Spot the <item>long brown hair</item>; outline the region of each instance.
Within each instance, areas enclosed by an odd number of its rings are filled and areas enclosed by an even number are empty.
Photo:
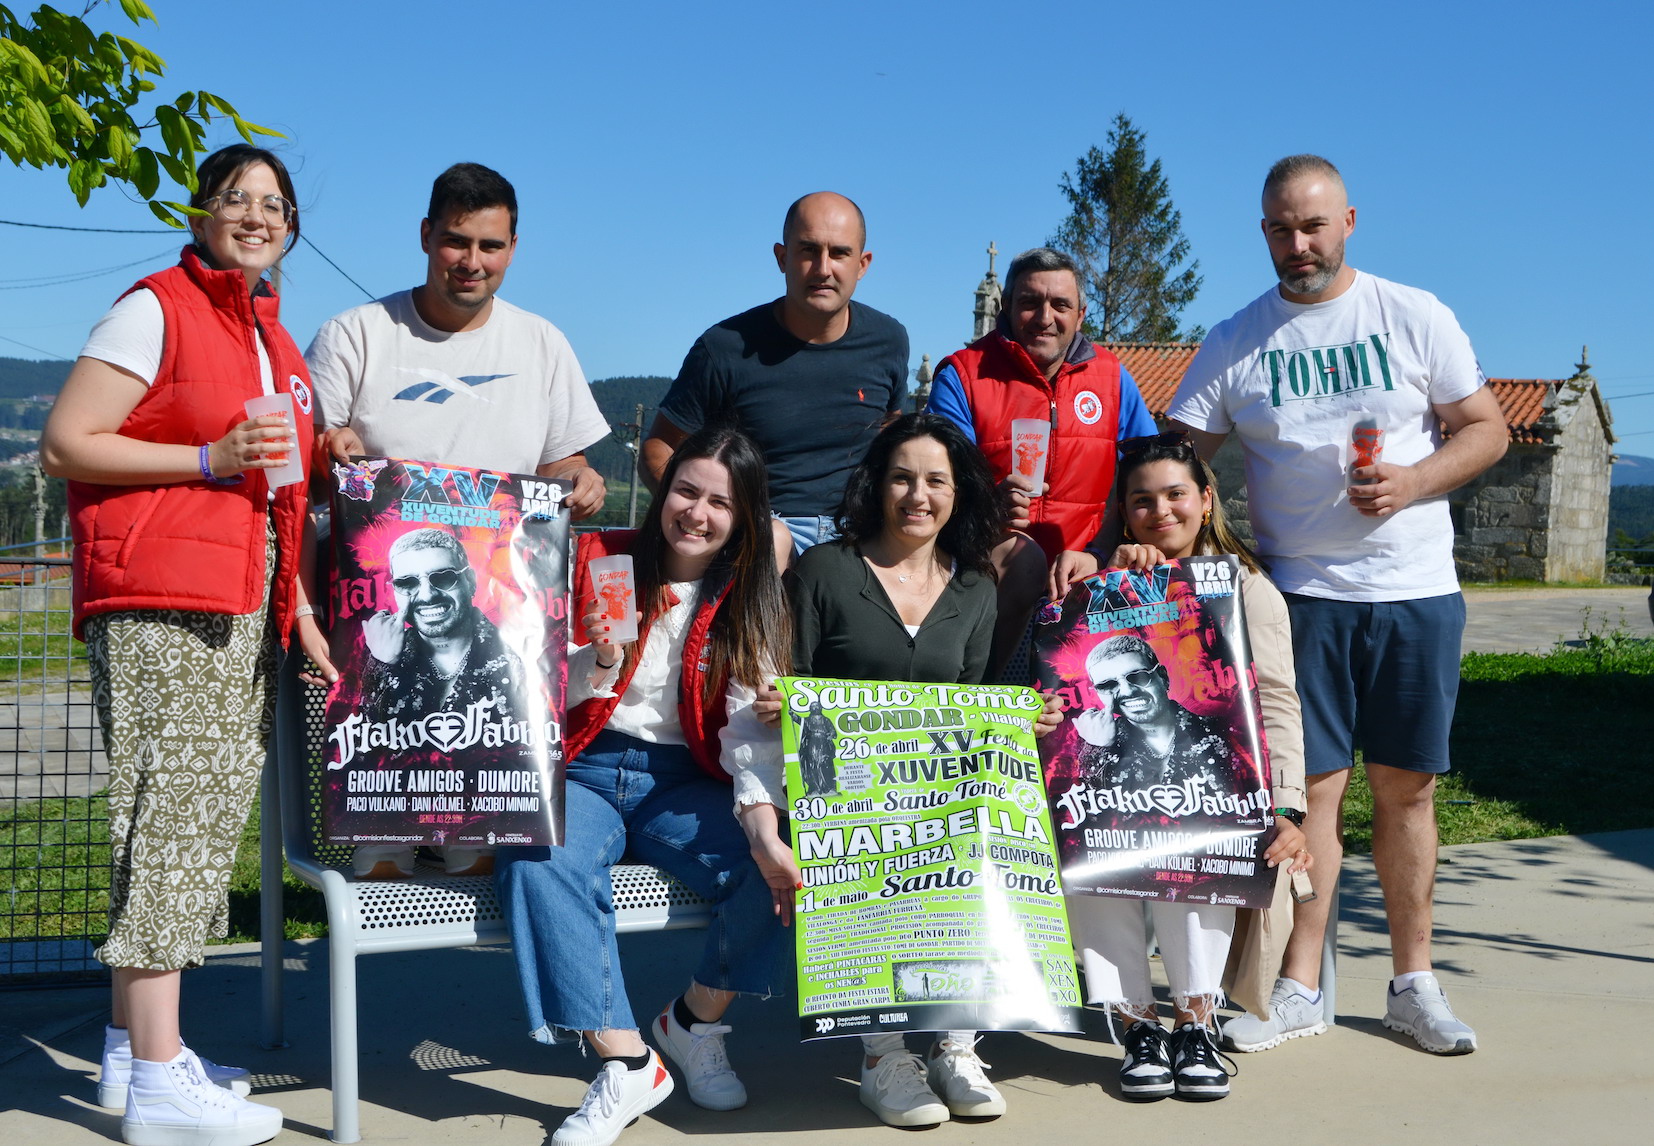
[[[1209,465],[1201,458],[1186,434],[1171,432],[1146,438],[1130,439],[1120,443],[1121,455],[1115,480],[1122,521],[1127,519],[1127,480],[1139,469],[1159,461],[1172,461],[1185,467],[1202,494],[1210,494],[1211,508],[1196,537],[1194,552],[1198,555],[1235,555],[1250,571],[1261,574],[1267,572],[1257,554],[1233,532],[1224,513],[1215,475]]]
[[[652,501],[632,550],[640,608],[646,620],[652,622],[669,609],[664,557],[667,548],[659,505],[673,485],[679,468],[692,459],[707,459],[723,465],[730,475],[734,529],[702,577],[703,600],[727,591],[710,629],[708,663],[702,701],[711,704],[728,679],[757,689],[791,661],[791,614],[779,576],[772,537],[767,471],[758,448],[743,432],[723,425],[696,430],[678,446],[663,472],[656,499]],[[625,655],[629,662],[639,657],[641,641],[630,644]]]

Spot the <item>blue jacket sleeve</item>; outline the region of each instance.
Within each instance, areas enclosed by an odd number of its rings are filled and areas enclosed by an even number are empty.
[[[1133,438],[1151,436],[1159,432],[1157,426],[1149,412],[1140,390],[1128,371],[1122,365],[1120,373],[1120,399],[1118,440],[1123,441]]]
[[[951,364],[947,364],[934,375],[925,412],[943,416],[957,425],[963,433],[973,444],[978,443],[969,402],[958,374]],[[1141,398],[1139,394],[1136,398],[1141,405]],[[1136,389],[1134,383],[1132,389],[1135,395]]]

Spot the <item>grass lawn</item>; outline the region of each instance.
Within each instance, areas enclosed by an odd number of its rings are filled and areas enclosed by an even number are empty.
[[[109,854],[105,799],[97,795],[25,804],[0,814],[0,940],[86,937],[99,943],[105,933],[109,886]],[[241,943],[259,939],[260,888],[258,805],[257,800],[241,837],[229,895],[229,936],[216,942]],[[285,937],[294,939],[325,935],[325,911],[321,894],[298,881],[284,865]]]

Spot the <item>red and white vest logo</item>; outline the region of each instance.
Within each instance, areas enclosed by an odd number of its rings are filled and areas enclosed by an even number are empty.
[[[289,377],[290,390],[300,410],[308,415],[312,412],[312,397],[310,389],[299,375],[294,374]]]
[[[1084,424],[1089,425],[1095,424],[1102,415],[1102,404],[1098,396],[1090,390],[1083,390],[1076,395],[1074,401],[1074,409],[1076,417]]]

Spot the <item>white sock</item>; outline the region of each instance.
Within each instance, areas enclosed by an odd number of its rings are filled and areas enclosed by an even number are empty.
[[[942,1041],[951,1041],[958,1046],[968,1050],[974,1046],[977,1036],[977,1030],[951,1030],[942,1032],[938,1044]]]
[[[1391,981],[1391,992],[1398,994],[1412,987],[1415,980],[1420,977],[1433,974],[1433,970],[1427,969],[1426,970],[1403,973],[1394,977]]]
[[[1289,985],[1292,991],[1304,997],[1313,1003],[1320,1003],[1322,996],[1320,989],[1312,989],[1301,982],[1286,976],[1282,976],[1281,981]]]

